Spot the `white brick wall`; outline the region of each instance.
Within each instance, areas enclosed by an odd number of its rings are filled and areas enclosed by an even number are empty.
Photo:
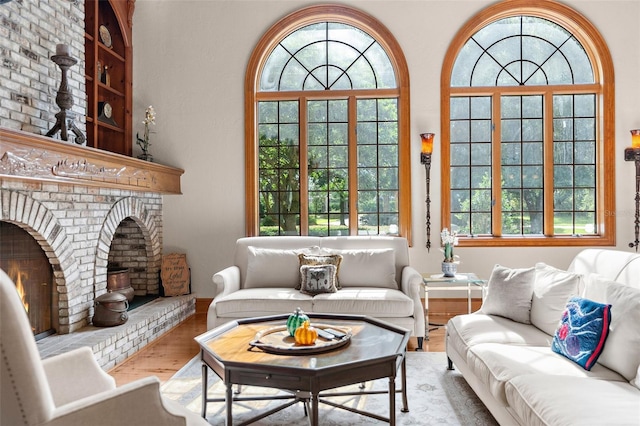
[[[0,6],[0,127],[22,130],[32,133],[45,134],[55,123],[55,115],[59,110],[55,100],[61,77],[60,69],[50,58],[55,52],[57,43],[70,45],[72,56],[79,61],[68,72],[69,86],[74,97],[74,106],[72,111],[77,113],[76,124],[84,134],[86,127],[85,123],[86,107],[84,37],[84,1],[76,0],[14,0]]]

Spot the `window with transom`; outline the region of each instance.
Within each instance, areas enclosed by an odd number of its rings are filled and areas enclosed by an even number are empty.
[[[410,168],[409,164],[407,79],[406,64],[392,35],[380,24],[356,10],[335,6],[315,6],[286,17],[267,32],[252,54],[247,74],[247,125],[246,134],[247,176],[247,235],[401,235],[409,237],[410,221]]]
[[[495,16],[488,13],[463,29],[450,49],[442,75],[448,89],[443,95],[443,201],[443,227],[449,227],[462,235],[461,245],[605,245],[614,243],[613,196],[613,72],[608,51],[594,28],[582,17],[568,8],[558,8],[552,13],[543,7],[520,7],[528,2],[516,1],[494,6]]]

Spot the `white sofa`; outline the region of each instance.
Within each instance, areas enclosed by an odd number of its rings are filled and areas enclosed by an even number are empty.
[[[415,269],[409,266],[408,244],[406,238],[381,236],[346,236],[330,237],[288,236],[268,237],[243,237],[237,240],[234,251],[234,264],[213,275],[213,281],[217,288],[217,294],[208,308],[207,325],[209,330],[233,319],[288,313],[299,307],[306,312],[365,315],[377,318],[407,329],[418,339],[418,347],[421,348],[425,332],[424,312],[420,297],[422,277]],[[337,273],[341,288],[337,292],[312,295],[303,293],[295,287],[300,281],[300,267],[298,256],[301,252],[319,254],[339,254],[343,257]]]
[[[554,426],[583,425],[640,425],[640,255],[621,251],[597,249],[586,249],[577,254],[567,271],[560,271],[543,264],[537,264],[534,270],[529,317],[530,325],[499,315],[485,313],[485,305],[476,313],[454,317],[447,323],[446,350],[450,362],[462,373],[466,380],[501,425]],[[611,304],[611,319],[608,336],[596,364],[588,371],[573,361],[551,350],[554,331],[560,321],[567,298],[574,295],[601,303]],[[486,303],[491,296],[492,284],[490,279]]]

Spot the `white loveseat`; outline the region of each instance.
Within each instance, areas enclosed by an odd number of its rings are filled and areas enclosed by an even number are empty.
[[[615,250],[587,249],[579,253],[573,260],[567,271],[560,271],[543,264],[536,265],[529,317],[531,324],[515,321],[504,316],[484,313],[485,305],[476,313],[454,317],[447,324],[446,349],[448,358],[464,377],[501,425],[554,426],[583,425],[640,425],[640,255]],[[588,371],[569,359],[551,350],[554,331],[561,319],[563,307],[568,297],[574,295],[601,303],[611,304],[611,319],[608,336],[596,364]],[[490,280],[486,302],[491,297],[492,285]]]
[[[365,315],[377,318],[412,331],[412,335],[418,337],[418,347],[421,348],[425,332],[424,312],[420,297],[422,277],[415,269],[409,266],[408,244],[406,238],[379,236],[340,236],[336,237],[281,236],[277,237],[249,237],[237,239],[234,251],[234,264],[213,275],[213,281],[217,288],[217,294],[208,308],[207,327],[211,329],[234,319],[288,313],[299,307],[306,312]],[[341,289],[333,293],[305,294],[295,287],[301,282],[298,253],[325,254],[339,254],[343,257],[338,270],[338,278]]]

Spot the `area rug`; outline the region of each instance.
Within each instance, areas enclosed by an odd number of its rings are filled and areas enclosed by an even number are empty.
[[[396,425],[473,425],[492,426],[498,424],[468,385],[460,373],[446,369],[446,355],[441,352],[408,352],[407,357],[407,389],[409,412],[401,413],[402,404],[401,393],[396,395]],[[181,369],[169,380],[162,385],[161,390],[164,395],[197,413],[201,412],[201,364],[199,357],[195,357]],[[377,420],[324,404],[319,404],[320,425],[358,425],[385,424]],[[369,411],[388,418],[388,395],[382,394],[341,397],[331,397],[332,401],[362,410]],[[294,405],[256,422],[256,425],[278,426],[282,425],[301,426],[309,424],[302,403]],[[253,401],[249,402],[235,402],[233,406],[234,423],[250,419],[261,412],[280,405],[284,401]],[[207,420],[214,425],[223,425],[225,420],[224,403],[208,403]],[[224,397],[225,387],[214,373],[209,371],[209,397]],[[265,388],[244,386],[242,390],[242,396],[271,395],[283,394],[278,391]],[[383,379],[365,383],[366,389],[383,390],[388,389],[388,379]],[[339,391],[351,390],[356,391],[359,385],[339,388]]]

